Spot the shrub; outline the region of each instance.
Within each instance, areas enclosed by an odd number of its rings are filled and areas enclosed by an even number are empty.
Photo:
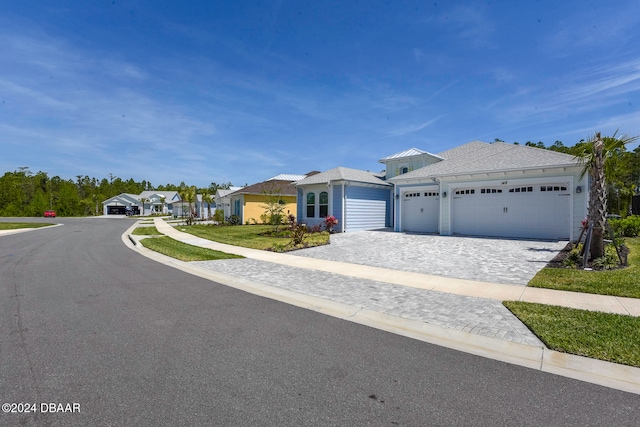
[[[322,232],[323,225],[321,224],[315,224],[315,225],[308,227],[310,233],[318,233]]]
[[[301,247],[299,246],[305,247],[306,245],[304,240],[309,230],[306,225],[302,224],[298,224],[294,215],[290,214],[286,216],[289,228],[289,234],[291,238],[290,245],[292,248]]]
[[[579,244],[569,252],[567,258],[563,262],[563,266],[571,268],[575,268],[581,265],[583,258],[580,254],[582,248],[582,244]]]
[[[220,224],[224,223],[224,210],[220,209],[216,209],[214,213],[214,221]]]
[[[227,223],[230,225],[239,225],[240,223],[240,217],[237,215],[232,215],[227,219]]]
[[[616,235],[627,237],[636,237],[640,235],[640,216],[637,215],[627,216],[627,217],[623,219],[609,219],[609,224],[612,228]]]
[[[333,216],[329,216],[325,218],[324,223],[325,228],[328,232],[332,232],[333,231],[333,227],[338,224],[338,220]]]
[[[619,259],[615,247],[612,245],[607,245],[604,256],[603,256],[592,261],[592,267],[597,270],[608,270],[616,268],[619,264]]]
[[[287,251],[289,247],[289,243],[279,242],[277,242],[272,245],[271,250],[274,252],[283,252]]]
[[[304,245],[304,240],[308,232],[308,228],[303,224],[299,224],[292,228],[290,232],[291,236],[291,242],[294,247],[301,246],[299,245]]]

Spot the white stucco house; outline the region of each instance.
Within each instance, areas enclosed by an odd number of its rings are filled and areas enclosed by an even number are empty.
[[[395,231],[504,237],[565,240],[577,238],[583,220],[587,215],[588,177],[581,177],[583,167],[573,156],[548,150],[499,142],[491,143],[474,141],[437,154],[413,148],[381,159],[386,166],[386,181],[394,186],[393,226]]]
[[[227,189],[217,189],[215,196],[215,201],[216,209],[223,210],[225,219],[230,217],[232,215],[231,210],[231,198],[228,196],[235,192],[242,189],[244,187],[238,187],[232,186]]]

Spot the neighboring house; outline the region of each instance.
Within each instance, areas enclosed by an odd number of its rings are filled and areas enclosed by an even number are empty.
[[[190,203],[189,202],[180,200],[178,195],[178,200],[173,201],[172,206],[173,206],[172,215],[176,218],[187,216],[192,212],[196,218],[203,219],[207,218],[208,213],[206,207],[202,200],[202,195],[198,194],[196,196],[196,200]]]
[[[323,223],[327,216],[333,216],[339,221],[334,230],[343,232],[361,230],[379,229],[392,226],[392,185],[384,181],[371,172],[343,167],[338,167],[327,171],[312,175],[296,182],[298,200],[297,213],[298,222],[311,226]]]
[[[145,215],[158,214],[178,216],[182,216],[183,204],[177,191],[152,191],[144,191],[138,195],[125,193],[120,194],[102,202],[103,206],[103,213],[106,215],[123,215],[127,213],[127,207],[133,215]],[[196,213],[197,217],[202,218],[206,215],[205,205],[203,206],[201,195],[196,195],[197,201],[191,205]],[[185,205],[184,207],[185,212],[188,212]]]
[[[102,202],[103,206],[103,215],[124,215],[127,213],[127,209],[131,210],[134,215],[139,215],[142,210],[142,202],[138,199],[139,195],[125,193],[121,193]]]
[[[231,200],[228,196],[233,193],[243,188],[244,187],[233,187],[233,186],[228,189],[217,189],[215,197],[215,203],[216,209],[223,210],[225,219],[231,217]]]
[[[261,216],[265,214],[265,205],[270,194],[279,197],[281,204],[285,205],[284,215],[296,212],[296,189],[291,180],[285,180],[271,179],[266,181],[245,187],[228,194],[224,197],[229,201],[229,209],[230,215],[237,215],[241,224],[256,222],[263,222]]]
[[[172,214],[173,209],[172,204],[180,199],[177,191],[156,191],[152,190],[150,191],[144,191],[137,196],[138,200],[144,200],[144,208],[141,213],[142,215],[159,214]]]
[[[581,177],[582,165],[573,156],[548,150],[499,142],[489,143],[474,141],[436,155],[416,149],[407,150],[379,160],[387,166],[387,182],[394,184],[394,231],[505,237],[547,239],[575,239],[587,212],[588,182],[587,177]]]

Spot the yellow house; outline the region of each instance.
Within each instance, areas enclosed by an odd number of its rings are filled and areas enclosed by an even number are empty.
[[[248,186],[229,194],[231,215],[238,215],[241,224],[268,223],[270,219],[265,207],[269,200],[277,199],[279,203],[285,205],[283,216],[290,214],[296,215],[297,209],[296,198],[296,188],[293,184],[294,180],[274,179],[263,182]]]

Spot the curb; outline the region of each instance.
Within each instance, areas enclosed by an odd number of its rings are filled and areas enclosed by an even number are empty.
[[[130,236],[135,224],[122,235],[122,239],[126,246],[142,255],[190,274],[250,293],[327,315],[432,344],[495,360],[620,390],[640,395],[640,368],[557,352],[544,347],[536,347],[467,333],[389,314],[278,288],[241,278],[195,266],[158,253],[137,245]]]

